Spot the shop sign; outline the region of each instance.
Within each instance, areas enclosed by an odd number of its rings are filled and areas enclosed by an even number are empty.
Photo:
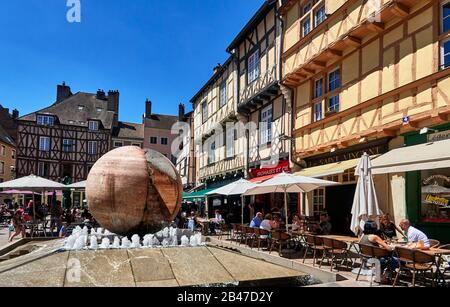
[[[447,207],[449,203],[449,200],[445,198],[440,197],[431,195],[428,195],[425,200],[426,200],[427,203],[436,205],[444,207]]]
[[[366,152],[370,156],[379,155],[383,154],[387,152],[387,143],[382,144],[373,146],[360,149],[360,150],[349,151],[325,156],[323,155],[316,157],[305,159],[307,164],[308,168],[317,166],[330,164],[345,161],[352,160],[361,158]]]
[[[265,176],[278,174],[283,172],[287,172],[288,173],[291,171],[289,161],[280,161],[276,167],[271,168],[251,169],[252,178],[256,178]]]
[[[450,130],[448,130],[446,131],[440,132],[428,135],[428,142],[437,142],[450,139]]]

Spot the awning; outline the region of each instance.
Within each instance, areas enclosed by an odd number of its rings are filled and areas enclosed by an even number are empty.
[[[320,178],[335,175],[342,174],[346,171],[350,169],[355,169],[359,162],[360,158],[356,159],[348,160],[314,167],[308,168],[296,173],[295,175],[303,176],[307,177]],[[378,157],[377,155],[371,157],[371,159]]]
[[[206,193],[207,193],[212,191],[216,189],[205,189],[203,190],[191,193],[183,193],[183,200],[192,200],[190,201],[197,200],[204,200],[206,197]]]
[[[401,148],[393,150],[386,154],[376,159],[372,163],[372,174],[379,174],[400,173],[433,169],[450,168],[450,139],[442,141]]]
[[[274,178],[275,176],[280,175],[278,172],[277,174],[274,174],[258,177],[248,180],[251,182],[254,183],[261,183],[270,179]]]

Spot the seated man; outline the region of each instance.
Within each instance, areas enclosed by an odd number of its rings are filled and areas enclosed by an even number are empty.
[[[214,234],[215,233],[217,228],[221,226],[219,225],[225,223],[225,221],[222,216],[219,209],[215,211],[215,216],[214,218],[210,220],[209,226],[210,228],[210,232]]]
[[[252,220],[250,224],[250,227],[253,228],[258,228],[260,227],[263,220],[263,216],[261,212],[258,212],[254,218]]]
[[[408,246],[406,247],[417,249],[425,250],[429,250],[431,246],[428,237],[421,231],[412,226],[411,225],[409,220],[405,219],[400,222],[400,228],[403,230],[406,235],[408,239]]]
[[[314,225],[313,227],[314,231],[313,232],[318,235],[329,235],[331,234],[332,226],[330,222],[329,223],[329,218],[327,213],[322,213],[320,216],[320,222],[318,225]]]

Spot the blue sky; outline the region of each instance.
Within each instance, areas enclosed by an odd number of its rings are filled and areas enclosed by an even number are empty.
[[[210,77],[214,66],[226,60],[228,56],[225,49],[264,1],[260,0],[81,0],[81,23],[68,23],[66,19],[66,0],[1,0],[0,5],[0,105],[11,108],[18,108],[22,115],[32,112],[49,105],[55,101],[56,85],[64,81],[75,91],[94,92],[99,88],[105,90],[116,89],[120,91],[120,120],[140,122],[146,98],[152,99],[154,113],[177,114],[178,103],[183,102],[190,108],[189,101]]]

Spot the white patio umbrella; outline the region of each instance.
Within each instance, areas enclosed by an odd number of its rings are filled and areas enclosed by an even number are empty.
[[[69,185],[65,186],[66,189],[86,189],[86,182],[88,181],[81,181],[83,182],[79,182]]]
[[[263,183],[257,185],[257,187],[251,189],[246,192],[245,195],[253,195],[273,193],[283,193],[284,195],[286,226],[288,229],[288,212],[287,197],[288,193],[307,193],[322,187],[332,186],[339,185],[339,183],[317,179],[315,178],[299,176],[291,174],[283,173]]]
[[[369,156],[366,152],[362,157],[355,171],[355,175],[359,177],[355,194],[352,211],[351,231],[358,235],[359,235],[360,231],[364,229],[364,223],[371,219],[377,219],[382,213],[379,206],[375,190],[375,187],[372,174],[372,164]]]
[[[46,189],[54,190],[59,189],[64,189],[65,185],[56,182],[40,177],[33,175],[28,176],[2,183],[0,183],[0,189],[19,189],[17,190],[23,189],[33,191],[42,191]],[[34,192],[33,194],[33,213],[35,217],[35,207]]]
[[[242,225],[244,222],[243,212],[244,210],[244,197],[245,197],[244,193],[245,193],[250,189],[254,188],[258,185],[244,179],[239,180],[225,186],[205,194],[208,196],[215,195],[231,196],[238,195],[242,195],[241,200],[241,217]]]

